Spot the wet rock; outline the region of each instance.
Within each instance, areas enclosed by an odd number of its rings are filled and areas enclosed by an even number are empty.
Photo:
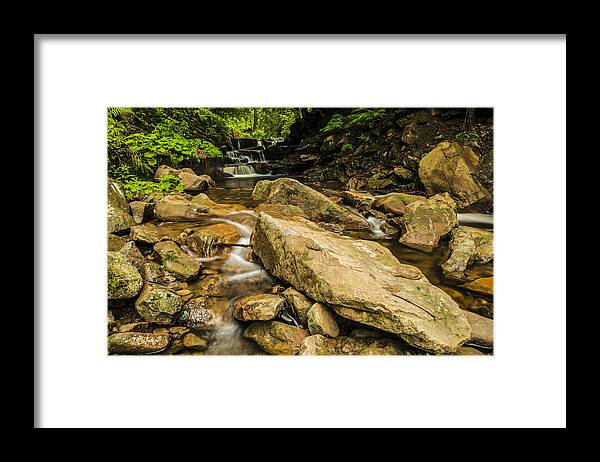
[[[191,294],[191,291],[187,289],[176,290],[177,295],[181,296],[185,296]]]
[[[163,221],[194,221],[206,217],[210,209],[207,207],[198,203],[191,201],[180,195],[171,194],[165,197],[158,202],[155,207],[154,212],[156,218]]]
[[[342,202],[363,211],[369,210],[376,198],[369,193],[354,191],[344,191],[341,195]]]
[[[336,204],[324,195],[305,185],[293,179],[287,178],[281,178],[273,181],[263,180],[256,183],[252,196],[253,199],[273,204],[294,205],[301,208],[310,219],[315,222],[324,222],[342,225],[346,229],[369,229],[369,223],[362,217]]]
[[[194,228],[191,234],[187,236],[186,243],[188,247],[200,257],[211,257],[223,250],[223,244],[233,244],[238,242],[241,237],[239,230],[234,226],[224,223],[215,223],[199,228]]]
[[[424,201],[415,201],[408,205],[400,222],[403,230],[403,234],[400,238],[400,243],[412,248],[427,252],[431,252],[439,243],[440,239],[449,233],[452,229],[458,225],[457,217],[455,209],[456,204],[448,194],[445,193],[436,195]]]
[[[132,264],[138,271],[141,275],[144,271],[144,267],[146,260],[133,241],[128,241],[118,252],[124,255],[128,262]]]
[[[142,288],[143,284],[143,279],[138,271],[121,253],[115,252],[107,252],[108,264],[107,278],[108,284],[108,300],[119,300],[132,298],[138,294]]]
[[[306,337],[303,341],[299,353],[301,355],[401,355],[405,354],[404,350],[400,344],[389,339],[385,339],[349,337],[342,336],[335,338],[328,338],[322,335],[317,334]]]
[[[393,169],[394,176],[395,175],[401,180],[405,182],[408,182],[413,180],[414,178],[414,174],[409,170],[403,167],[397,167]]]
[[[128,241],[126,237],[118,236],[113,234],[109,234],[108,237],[108,251],[119,251]]]
[[[202,267],[201,263],[187,254],[173,241],[164,241],[155,244],[154,249],[160,260],[161,264],[164,269],[178,278],[178,279],[186,281],[197,277]]]
[[[255,212],[258,213],[262,212],[270,215],[275,217],[282,218],[298,216],[304,218],[308,219],[309,218],[305,212],[300,207],[292,205],[272,204],[265,203],[261,203],[255,208]]]
[[[130,231],[130,239],[135,241],[153,245],[159,242],[162,237],[158,230],[156,226],[151,224],[141,224],[143,225],[133,226]]]
[[[109,178],[108,181],[108,198],[107,211],[108,233],[122,233],[127,231],[130,227],[134,225],[134,221],[132,217],[129,213],[129,206],[122,186],[117,182]]]
[[[162,325],[169,325],[175,322],[183,306],[183,301],[177,294],[170,290],[160,286],[152,284],[147,284],[142,292],[136,301],[135,306],[137,312],[145,321],[152,322]]]
[[[403,200],[395,194],[391,194],[384,196],[380,197],[374,200],[372,207],[385,213],[390,213],[399,216],[403,216],[406,210],[406,206]]]
[[[216,185],[213,179],[207,175],[197,175],[192,169],[188,168],[176,169],[164,165],[160,165],[155,174],[155,178],[158,179],[166,175],[173,175],[179,177],[182,181],[185,191],[191,192],[204,191]]]
[[[152,220],[154,217],[154,203],[138,201],[134,201],[129,203],[130,210],[135,224],[140,224],[146,221]]]
[[[442,270],[445,275],[460,279],[464,279],[464,273],[466,269],[476,263],[485,264],[493,259],[493,232],[477,228],[463,226],[459,226],[450,233],[451,239],[449,245],[450,255],[447,261],[441,265]]]
[[[445,192],[450,193],[461,211],[488,211],[492,204],[492,196],[474,177],[479,161],[479,157],[470,147],[446,141],[438,144],[435,148],[422,158],[419,164],[419,177],[429,195]]]
[[[329,337],[337,337],[339,334],[339,329],[332,311],[324,305],[317,302],[312,305],[308,312],[307,318],[308,328],[311,335],[320,334]]]
[[[393,199],[393,202],[399,201],[404,203],[406,205],[416,201],[425,201],[427,198],[424,196],[410,194],[406,193],[395,192],[384,195],[376,197],[379,199],[388,198]]]
[[[131,323],[123,324],[117,330],[122,333],[127,332],[135,332],[150,333],[154,330],[155,326],[153,323],[147,322],[135,322]]]
[[[193,204],[197,205],[203,209],[208,216],[221,216],[244,210],[246,210],[244,206],[240,204],[220,204],[213,201],[204,193],[200,193],[191,199]]]
[[[167,348],[171,339],[168,334],[141,333],[139,332],[128,332],[126,333],[116,333],[108,337],[108,351],[112,354],[140,354],[157,353]]]
[[[208,341],[205,339],[193,333],[187,333],[183,338],[183,346],[188,349],[196,351],[202,351],[206,349],[208,345]]]
[[[271,274],[287,282],[312,299],[326,304],[340,316],[396,334],[415,347],[436,353],[452,353],[470,337],[470,329],[463,313],[451,297],[428,281],[418,268],[400,263],[388,249],[375,242],[349,238],[325,231],[314,224],[301,218],[282,220],[261,213],[252,237],[253,250]]]
[[[484,295],[493,296],[493,277],[488,277],[486,278],[480,278],[470,282],[462,285],[462,287],[470,291]]]
[[[357,177],[352,177],[346,184],[346,188],[350,190],[357,190],[364,189],[367,185],[367,181],[364,179]]]
[[[485,353],[482,352],[475,348],[466,346],[461,346],[457,351],[458,356],[459,355],[484,355],[485,357]]]
[[[294,309],[295,313],[296,313],[301,324],[307,326],[308,320],[308,312],[314,302],[307,297],[303,294],[292,287],[290,287],[283,292],[282,295]]]
[[[278,295],[272,294],[258,294],[243,297],[234,304],[233,309],[233,316],[237,319],[243,321],[255,321],[259,320],[264,321],[274,319],[283,307],[285,302],[284,298]]]
[[[468,311],[464,311],[466,317],[468,321],[472,331],[470,343],[487,347],[493,347],[493,320]]]
[[[167,285],[176,281],[176,277],[170,274],[163,269],[160,264],[153,261],[145,262],[142,275],[144,280],[148,282],[153,283],[164,285]]]
[[[395,182],[391,179],[387,178],[381,179],[375,179],[371,178],[367,180],[367,182],[366,186],[371,189],[387,189],[392,188],[395,186]]]
[[[254,321],[248,326],[244,332],[244,337],[254,341],[266,352],[273,355],[295,355],[299,352],[302,342],[310,333],[306,330],[276,321]]]
[[[216,326],[218,321],[218,314],[214,307],[215,301],[213,298],[205,297],[198,297],[190,300],[185,305],[179,316],[178,322],[190,328],[208,328]]]

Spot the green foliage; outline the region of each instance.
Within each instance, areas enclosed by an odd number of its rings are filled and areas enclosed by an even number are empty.
[[[480,138],[479,134],[473,131],[467,131],[459,133],[455,136],[455,137],[457,141],[462,142],[477,142],[481,139]]]
[[[123,182],[126,196],[129,201],[136,198],[142,198],[154,192],[171,192],[175,191],[179,192],[183,191],[184,187],[182,180],[178,177],[173,175],[165,175],[157,181],[151,181],[141,180],[137,178],[132,178]]]
[[[362,134],[358,136],[358,139],[362,144],[370,142],[370,136],[367,134]]]
[[[344,153],[351,151],[353,151],[354,148],[352,144],[348,143],[347,143],[343,145],[341,149],[341,152]]]
[[[336,130],[349,129],[355,127],[371,127],[385,115],[386,111],[385,109],[371,109],[359,108],[352,111],[349,115],[345,116],[340,114],[334,114],[325,127],[320,130],[324,133]]]

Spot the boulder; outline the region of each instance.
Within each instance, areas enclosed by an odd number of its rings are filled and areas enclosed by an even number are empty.
[[[288,302],[293,308],[298,317],[301,324],[307,326],[308,318],[308,312],[314,302],[307,297],[303,294],[292,287],[287,288],[282,294],[282,295]]]
[[[191,234],[186,237],[186,245],[194,252],[201,257],[210,257],[217,253],[222,248],[221,244],[233,244],[238,242],[241,237],[239,230],[232,225],[225,223],[214,223],[198,228],[194,228]]]
[[[186,334],[183,338],[183,346],[188,349],[196,351],[202,351],[206,349],[208,345],[208,341],[205,339],[191,332]]]
[[[335,316],[333,312],[323,304],[317,302],[312,305],[308,312],[307,317],[308,328],[311,335],[320,334],[329,337],[337,337],[339,334],[339,329],[335,319]]]
[[[348,337],[342,336],[335,338],[328,338],[322,335],[317,334],[306,337],[303,341],[299,353],[301,355],[401,355],[405,354],[404,350],[400,344],[389,339],[380,339],[364,337]]]
[[[485,357],[485,353],[483,353],[474,347],[462,346],[457,350],[457,355],[484,355]]]
[[[161,164],[158,168],[155,174],[155,178],[158,179],[166,175],[171,175],[179,177],[182,181],[183,185],[185,191],[191,192],[204,191],[216,185],[213,179],[207,175],[197,175],[191,168],[175,169]]]
[[[470,343],[486,347],[493,347],[493,320],[468,311],[464,311],[467,320],[472,330]]]
[[[247,208],[240,204],[220,204],[213,201],[204,193],[200,193],[191,199],[192,203],[197,205],[201,207],[205,211],[204,213],[208,216],[221,216],[244,210]]]
[[[273,355],[295,355],[299,352],[302,342],[310,333],[302,328],[292,326],[278,321],[254,321],[248,326],[244,332],[244,337],[254,341],[266,352]]]
[[[107,195],[108,199],[107,208],[107,221],[108,233],[121,233],[126,232],[129,228],[135,224],[133,218],[129,213],[129,206],[122,186],[117,182],[109,178],[108,181]]]
[[[460,286],[470,291],[484,295],[493,296],[493,277],[489,277],[485,278],[480,278]]]
[[[143,287],[143,279],[138,271],[126,258],[123,254],[116,252],[107,252],[108,262],[107,272],[108,290],[108,300],[118,300],[129,299],[137,295]]]
[[[130,234],[129,238],[134,241],[152,245],[158,243],[162,237],[156,225],[150,224],[142,224],[135,226],[131,227]]]
[[[215,299],[211,297],[198,297],[192,299],[186,303],[179,316],[178,322],[188,327],[197,329],[217,327],[216,326],[219,320],[218,312],[215,308]]]
[[[393,173],[401,180],[405,182],[408,182],[413,180],[414,178],[414,174],[409,170],[403,167],[397,167],[393,169]]]
[[[284,298],[278,295],[272,294],[258,294],[243,297],[234,304],[233,309],[233,316],[240,321],[267,321],[275,318],[283,307],[285,302]]]
[[[452,229],[458,225],[457,217],[455,209],[456,204],[448,194],[446,193],[436,195],[424,201],[415,201],[406,206],[405,212],[400,221],[403,232],[399,242],[409,247],[427,252],[431,252],[439,243],[440,239],[448,234]]]
[[[425,196],[415,195],[406,193],[395,192],[384,195],[376,196],[376,199],[381,199],[388,198],[393,199],[393,203],[398,201],[402,202],[406,205],[416,201],[423,201],[427,199]]]
[[[488,211],[492,204],[492,196],[474,177],[479,161],[479,157],[470,147],[445,141],[439,144],[421,159],[419,165],[419,177],[428,194],[431,195],[447,191],[455,200],[460,211]]]
[[[178,279],[164,270],[161,265],[154,261],[145,262],[142,274],[144,280],[148,282],[157,284],[166,285],[174,282]]]
[[[133,241],[128,241],[118,252],[125,256],[128,262],[132,264],[138,271],[142,275],[144,271],[144,267],[146,260]]]
[[[146,284],[146,285],[136,301],[135,306],[137,312],[145,321],[152,322],[162,325],[169,325],[175,322],[183,306],[183,301],[175,292],[155,284]]]
[[[338,224],[349,230],[369,229],[369,224],[366,219],[334,203],[331,199],[294,179],[286,178],[281,178],[273,181],[263,180],[256,183],[252,196],[253,200],[264,201],[270,204],[294,205],[302,209],[311,221]]]
[[[135,224],[140,224],[146,221],[152,220],[154,216],[154,208],[155,204],[150,202],[136,201],[132,201],[129,206],[133,220]]]
[[[154,250],[157,254],[163,268],[170,273],[179,279],[185,281],[197,277],[203,265],[197,260],[193,258],[185,252],[173,241],[163,241],[154,245]]]
[[[360,210],[366,210],[370,209],[376,198],[369,193],[354,191],[344,191],[341,195],[342,202],[346,204],[356,208]]]
[[[128,332],[126,333],[116,333],[108,337],[108,351],[112,354],[141,354],[156,353],[166,349],[169,346],[170,338],[168,334],[143,333],[139,332]]]
[[[372,205],[373,209],[379,210],[385,213],[390,213],[394,215],[403,216],[406,210],[406,206],[404,201],[399,198],[396,194],[389,194],[375,199]]]
[[[108,234],[108,251],[119,251],[128,241],[126,237],[114,235],[115,234]]]
[[[275,204],[261,203],[255,208],[255,212],[258,213],[263,212],[270,215],[278,218],[282,218],[298,216],[304,218],[308,219],[309,218],[305,212],[300,207],[292,205]]]
[[[373,241],[359,240],[325,231],[313,223],[301,218],[283,220],[261,213],[252,237],[253,250],[271,274],[287,282],[314,300],[328,305],[340,316],[396,334],[415,347],[436,353],[454,353],[458,347],[470,337],[470,329],[462,311],[449,295],[429,282],[418,268],[400,263],[387,248]]]
[[[159,200],[155,207],[154,212],[156,218],[163,221],[194,221],[206,217],[209,211],[208,207],[198,203],[191,201],[180,195],[175,194],[171,194]]]
[[[445,275],[460,279],[464,278],[464,271],[470,266],[476,263],[485,264],[493,259],[493,232],[479,228],[460,226],[451,231],[449,245],[450,255],[447,261],[441,265],[442,270]]]

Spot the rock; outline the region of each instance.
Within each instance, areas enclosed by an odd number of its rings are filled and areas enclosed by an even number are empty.
[[[282,295],[294,309],[296,313],[301,324],[307,326],[308,320],[308,312],[310,308],[314,302],[307,297],[303,294],[292,287],[290,287],[283,292]]]
[[[269,294],[259,294],[246,296],[237,301],[233,307],[233,317],[241,321],[267,321],[275,318],[284,305],[285,299],[279,295]]]
[[[127,231],[130,227],[134,225],[134,221],[132,217],[129,213],[129,206],[122,186],[117,182],[109,178],[108,180],[107,197],[108,195],[107,211],[108,233],[121,233]]]
[[[376,242],[353,239],[325,231],[314,224],[301,218],[283,220],[261,213],[252,237],[253,250],[271,274],[287,282],[314,300],[325,303],[340,316],[396,334],[415,347],[436,353],[454,353],[458,347],[470,337],[470,329],[462,311],[449,295],[429,282],[418,268],[400,263],[389,250]]]
[[[233,226],[225,223],[215,223],[199,228],[195,228],[190,236],[188,234],[186,242],[187,246],[200,257],[212,257],[222,249],[221,244],[233,244],[238,242],[241,237],[239,230]]]
[[[148,202],[136,201],[132,201],[129,205],[132,217],[135,224],[140,224],[146,221],[152,220],[154,216],[154,208],[155,204]]]
[[[200,193],[191,199],[193,203],[201,207],[206,211],[207,216],[221,216],[244,210],[247,208],[240,204],[220,204],[213,201],[204,193]]]
[[[137,295],[143,287],[143,279],[138,271],[121,253],[115,252],[108,252],[108,269],[107,273],[108,289],[108,300],[115,300],[129,299]]]
[[[341,195],[342,202],[363,211],[370,209],[375,199],[370,193],[354,191],[344,191]]]
[[[119,251],[128,241],[126,237],[119,236],[112,234],[108,234],[108,251]]]
[[[320,334],[330,337],[337,337],[339,334],[339,329],[334,315],[329,308],[322,304],[317,302],[312,305],[308,312],[307,319],[309,331],[311,335]]]
[[[206,217],[210,209],[207,207],[198,203],[193,202],[180,195],[171,194],[158,201],[155,207],[154,212],[156,218],[163,221],[194,221]]]
[[[162,164],[158,168],[155,174],[155,178],[160,178],[166,175],[173,175],[179,177],[182,181],[185,191],[191,192],[202,191],[206,190],[216,185],[213,179],[207,175],[196,175],[194,171],[188,168],[178,169],[171,168]]]
[[[261,203],[255,208],[255,212],[258,213],[262,212],[278,218],[285,218],[290,217],[297,216],[308,219],[309,218],[305,212],[298,206],[290,205],[275,204]]]
[[[149,333],[153,331],[155,327],[154,323],[146,322],[134,322],[132,323],[122,324],[118,329],[119,333],[130,332],[136,332]]]
[[[197,277],[202,267],[201,263],[187,254],[173,241],[163,241],[154,245],[154,249],[160,260],[161,264],[164,269],[178,278],[178,279],[186,281]]]
[[[422,158],[419,164],[419,177],[429,195],[436,194],[442,192],[448,192],[455,199],[460,211],[488,211],[492,204],[492,196],[474,177],[479,161],[479,157],[470,147],[446,141],[438,144],[435,148]]]
[[[146,260],[133,241],[128,241],[118,252],[124,255],[128,262],[132,264],[138,271],[142,275],[144,271],[144,267]]]
[[[394,187],[395,185],[394,181],[388,178],[382,179],[375,179],[371,178],[367,180],[367,182],[366,186],[371,189],[388,189]]]
[[[447,261],[441,265],[442,270],[445,275],[463,279],[465,270],[471,265],[478,263],[485,264],[493,259],[493,232],[477,228],[463,226],[459,226],[450,233],[451,239],[449,245],[450,255]]]
[[[400,216],[403,216],[406,210],[406,206],[403,200],[402,200],[395,194],[389,194],[375,199],[372,205],[374,209],[383,211],[385,213],[389,213]]]
[[[210,297],[197,297],[186,303],[179,316],[178,322],[190,328],[208,328],[215,327],[218,322],[217,310],[214,309],[215,299]]]
[[[352,177],[346,184],[346,188],[349,190],[358,190],[362,189],[367,185],[367,181],[364,179],[357,177]]]
[[[263,180],[256,183],[252,196],[253,200],[265,201],[272,204],[295,205],[302,209],[311,221],[318,222],[324,222],[342,225],[346,229],[369,229],[369,224],[366,219],[336,204],[324,195],[305,185],[293,179],[287,178],[281,178],[273,181]]]
[[[440,239],[450,232],[458,224],[454,200],[446,193],[436,195],[424,201],[415,201],[408,205],[400,222],[403,232],[399,242],[409,247],[427,252],[431,252],[439,243]]]
[[[274,355],[295,355],[299,352],[303,339],[309,335],[306,330],[276,321],[254,321],[248,326],[244,332],[244,337],[253,340],[264,350],[268,353]]]
[[[413,173],[409,170],[403,167],[396,167],[393,169],[393,173],[401,180],[405,182],[413,181],[414,177]]]
[[[425,201],[427,198],[424,196],[410,194],[397,192],[393,192],[385,195],[377,196],[376,200],[377,199],[389,198],[393,198],[393,201],[400,201],[407,205],[413,202],[418,201]]]
[[[166,349],[169,346],[170,338],[168,334],[143,333],[139,332],[128,332],[126,333],[116,333],[108,337],[108,352],[114,354],[141,354],[156,353]]]
[[[397,343],[389,339],[385,339],[346,337],[328,338],[322,335],[317,334],[306,337],[303,341],[299,353],[301,355],[401,355],[405,354],[403,348]]]
[[[156,226],[151,224],[141,224],[143,225],[132,226],[130,232],[130,239],[135,241],[153,245],[159,242],[161,238],[161,236]]]
[[[364,338],[381,338],[386,334],[382,331],[381,331],[374,329],[362,328],[358,328],[351,331],[350,335],[351,337]]]
[[[470,343],[487,347],[493,347],[493,320],[468,311],[464,311],[467,321],[468,321],[472,331]]]
[[[483,353],[477,349],[472,347],[465,346],[461,346],[457,351],[458,356],[459,355],[484,355],[485,357],[485,353]]]
[[[493,277],[489,277],[485,278],[480,278],[460,286],[470,291],[484,295],[493,296]]]
[[[177,294],[170,290],[160,286],[152,284],[147,284],[135,303],[135,307],[137,312],[145,321],[152,322],[162,325],[169,325],[175,322],[183,306],[183,301]]]
[[[414,144],[418,140],[419,132],[417,124],[411,123],[405,127],[402,133],[401,138],[404,143],[410,145]]]
[[[162,268],[160,264],[153,262],[145,262],[142,275],[144,280],[148,282],[164,285],[168,285],[168,284],[176,281],[176,277],[168,273]]]
[[[208,345],[208,341],[205,339],[193,333],[187,333],[183,338],[183,344],[185,348],[197,351],[202,351],[206,349]]]

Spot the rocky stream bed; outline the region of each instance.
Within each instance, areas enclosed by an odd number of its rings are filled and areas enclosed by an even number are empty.
[[[127,201],[119,182],[108,180],[108,354],[253,355],[425,355],[429,354],[482,355],[493,353],[493,234],[491,214],[463,213],[465,202],[489,201],[484,190],[451,182],[451,188],[434,180],[426,195],[349,189],[343,183],[314,181],[309,178],[250,174],[216,179],[160,166],[157,175],[168,173],[182,176],[187,190],[176,194],[155,193],[135,201]],[[470,152],[449,155],[469,160]],[[448,145],[441,145],[439,156],[448,151]]]

